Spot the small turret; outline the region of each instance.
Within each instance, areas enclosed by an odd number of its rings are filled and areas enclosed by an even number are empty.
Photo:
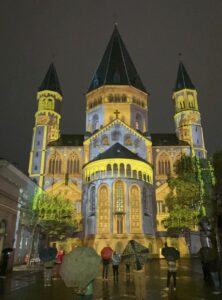
[[[193,155],[202,158],[206,158],[206,151],[204,142],[203,131],[201,124],[201,118],[198,106],[197,92],[195,87],[190,78],[182,62],[180,62],[178,70],[176,82],[173,94],[173,97],[175,109],[175,113],[174,117],[177,135],[180,140],[188,142],[191,146],[193,151]]]
[[[29,172],[29,176],[31,177],[41,186],[43,185],[43,181],[45,160],[45,154],[46,148],[48,143],[52,141],[58,140],[60,136],[60,126],[61,112],[62,94],[56,70],[52,62],[49,68],[43,81],[39,88],[37,93],[38,109],[35,115],[35,126],[33,130],[33,138],[32,147],[30,155]]]

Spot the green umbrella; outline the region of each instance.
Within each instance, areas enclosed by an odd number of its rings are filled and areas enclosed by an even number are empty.
[[[121,256],[124,261],[126,261],[128,262],[126,263],[135,264],[137,269],[141,269],[145,262],[148,256],[149,250],[148,248],[142,245],[134,240],[130,240],[124,250]]]
[[[68,254],[64,256],[61,266],[60,270],[60,274],[65,283],[67,287],[72,287],[85,288],[90,282],[96,278],[99,269],[99,265],[101,261],[100,257],[93,248],[85,247],[77,247]]]

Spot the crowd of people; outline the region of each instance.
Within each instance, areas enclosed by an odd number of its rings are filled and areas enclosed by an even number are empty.
[[[136,251],[135,240],[131,247],[132,252],[127,251],[121,255],[109,247],[108,246],[103,248],[99,260],[97,258],[97,264],[96,269],[100,269],[98,263],[102,262],[102,279],[105,283],[108,279],[110,266],[112,267],[113,279],[114,283],[118,285],[119,279],[119,267],[120,263],[124,264],[125,270],[126,281],[130,281],[132,275],[135,288],[135,293],[136,299],[141,300],[145,299],[145,260],[141,258],[148,257],[147,252],[142,249],[140,253]],[[221,288],[220,267],[218,253],[214,248],[208,247],[202,247],[198,253],[202,265],[203,275],[203,279],[213,287],[213,293],[217,295],[221,293]],[[54,247],[46,247],[40,251],[40,258],[44,265],[44,286],[51,286],[53,279],[59,278],[59,270],[64,260],[69,254],[65,255],[64,250],[60,249],[59,251]],[[164,257],[166,261],[167,269],[166,291],[176,291],[177,283],[177,275],[178,261],[180,258],[180,254],[178,250],[173,247],[169,247],[166,242],[161,253]],[[97,274],[96,270],[90,280],[88,280],[86,286],[82,287],[74,286],[74,300],[89,300],[93,299],[93,284]],[[9,256],[13,249],[6,248],[2,251],[2,255],[0,267],[0,278],[5,278]],[[95,253],[95,257],[99,255],[93,250]],[[141,255],[142,251],[147,255]],[[80,270],[78,277],[82,275]],[[80,247],[79,248],[85,249],[88,247]]]

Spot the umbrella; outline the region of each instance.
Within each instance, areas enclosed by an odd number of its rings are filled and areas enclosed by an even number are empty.
[[[171,260],[176,260],[180,258],[180,253],[176,248],[172,247],[164,247],[162,250],[162,254],[166,259],[170,261]]]
[[[69,253],[64,256],[61,266],[60,270],[60,274],[65,283],[67,287],[72,287],[85,288],[90,282],[96,278],[99,269],[99,265],[101,261],[100,257],[93,248],[85,247],[77,247]]]
[[[48,262],[54,260],[55,260],[57,251],[56,248],[52,247],[46,247],[48,248],[44,248],[40,251],[39,255],[40,259],[44,262]]]
[[[3,255],[4,254],[8,252],[12,252],[14,249],[9,247],[8,248],[4,248],[2,251]]]
[[[149,249],[134,240],[130,240],[127,245],[122,254],[123,261],[124,260],[131,264],[136,264],[138,270],[139,269],[140,269],[145,262],[147,258],[147,254],[149,253]]]
[[[101,257],[105,260],[107,260],[111,258],[112,256],[113,250],[109,247],[104,247],[101,251]]]

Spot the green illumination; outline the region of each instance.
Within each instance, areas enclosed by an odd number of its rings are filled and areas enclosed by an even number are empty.
[[[176,164],[176,177],[168,177],[168,182],[170,191],[166,198],[166,203],[169,210],[169,217],[165,221],[165,225],[168,231],[174,230],[172,231],[182,232],[186,229],[195,230],[195,227],[198,223],[201,217],[206,216],[210,217],[214,214],[213,195],[213,189],[215,182],[212,165],[209,160],[183,156]]]

